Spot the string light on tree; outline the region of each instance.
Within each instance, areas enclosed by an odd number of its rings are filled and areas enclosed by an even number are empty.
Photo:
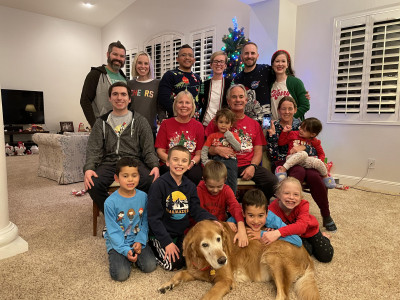
[[[238,24],[235,16],[232,20],[234,29],[228,28],[229,34],[225,35],[222,39],[225,45],[220,49],[227,54],[228,60],[227,68],[224,75],[226,78],[230,78],[232,79],[239,73],[243,70],[244,66],[240,56],[242,47],[245,43],[249,41],[249,40],[245,38],[244,33],[244,28],[238,29]]]

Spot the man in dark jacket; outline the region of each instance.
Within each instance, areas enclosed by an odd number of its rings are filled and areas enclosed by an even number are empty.
[[[107,53],[107,65],[103,65],[98,67],[92,67],[85,80],[82,91],[80,103],[86,118],[90,126],[92,127],[98,117],[113,109],[108,98],[108,88],[114,83],[120,81],[126,82],[126,78],[121,69],[125,63],[126,48],[118,41],[110,44]]]
[[[89,193],[91,197],[101,211],[104,212],[104,203],[108,195],[107,189],[114,180],[115,169],[117,161],[123,157],[129,156],[141,162],[139,166],[140,181],[137,188],[147,193],[152,182],[159,177],[159,168],[158,158],[155,152],[152,131],[147,119],[135,111],[128,110],[131,92],[129,87],[124,82],[117,82],[109,87],[109,101],[111,102],[113,109],[97,119],[90,134],[87,146],[86,155],[86,162],[84,166],[84,180],[85,188]]]

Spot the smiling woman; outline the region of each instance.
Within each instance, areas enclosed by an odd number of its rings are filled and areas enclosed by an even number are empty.
[[[165,120],[162,122],[156,138],[155,146],[157,154],[160,159],[161,163],[160,171],[162,174],[168,171],[168,167],[164,164],[166,163],[169,149],[177,145],[182,145],[186,147],[191,154],[191,162],[188,171],[184,174],[197,185],[201,181],[202,171],[200,163],[201,155],[201,150],[204,143],[204,129],[201,123],[192,118],[195,112],[195,104],[193,96],[190,92],[185,90],[180,92],[176,97],[173,104],[173,110],[175,117]]]

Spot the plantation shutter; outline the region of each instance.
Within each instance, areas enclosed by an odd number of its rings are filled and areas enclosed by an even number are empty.
[[[200,75],[203,80],[207,79],[211,75],[210,59],[213,52],[214,47],[215,35],[215,29],[210,29],[201,31],[192,34],[192,45],[194,53],[195,58],[195,62],[193,68],[193,72]]]

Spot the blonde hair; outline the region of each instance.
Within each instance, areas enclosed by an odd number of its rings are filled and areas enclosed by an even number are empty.
[[[225,180],[227,177],[227,169],[225,165],[221,162],[219,161],[209,160],[211,161],[207,162],[203,169],[203,178],[205,181],[209,179],[217,181],[223,179]]]
[[[185,95],[191,100],[192,104],[192,111],[190,115],[191,119],[194,116],[196,107],[195,105],[195,101],[192,94],[187,90],[182,90],[184,91],[179,92],[176,96],[173,103],[173,110],[174,116],[177,116],[176,107],[176,105],[179,99]]]
[[[135,56],[131,66],[132,66],[131,72],[132,78],[135,78],[139,76],[139,75],[136,70],[136,67],[139,56],[147,56],[147,57],[149,61],[149,79],[154,79],[154,69],[153,65],[152,60],[149,54],[143,51],[139,51]]]
[[[290,177],[290,176],[286,178],[278,183],[276,187],[276,196],[277,194],[279,198],[279,195],[283,187],[286,183],[293,183],[298,185],[300,190],[300,196],[303,197],[302,186],[302,185],[299,180],[294,177]]]
[[[210,60],[210,64],[212,64],[216,56],[223,55],[225,56],[225,60],[224,58],[226,64],[228,63],[228,59],[227,54],[223,51],[219,51],[215,52],[211,55]]]

